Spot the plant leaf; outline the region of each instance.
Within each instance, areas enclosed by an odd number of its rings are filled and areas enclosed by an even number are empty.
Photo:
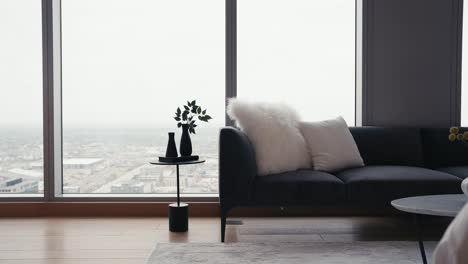
[[[179,106],[177,109],[177,114],[179,114],[180,116],[181,110]]]
[[[201,107],[198,107],[197,112],[199,114],[201,114]]]
[[[185,110],[188,111],[190,108],[188,106],[184,105]]]
[[[202,114],[205,115],[206,113],[206,109],[202,111]]]
[[[212,117],[208,115],[205,115],[206,120],[208,120],[212,119]]]
[[[180,121],[182,120],[178,117],[174,117],[174,118],[176,121]]]
[[[179,126],[179,129],[182,125],[183,124],[179,122],[177,125],[178,128]]]
[[[193,124],[194,129],[196,127],[198,126],[195,124]]]
[[[196,104],[196,100],[194,100],[190,103],[195,106]]]

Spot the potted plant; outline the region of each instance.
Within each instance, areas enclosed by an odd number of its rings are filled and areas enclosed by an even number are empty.
[[[177,121],[177,127],[182,128],[182,134],[180,144],[180,154],[183,156],[190,156],[192,153],[192,146],[190,136],[190,134],[196,134],[195,129],[197,126],[196,122],[198,118],[199,121],[208,122],[212,117],[207,114],[207,110],[196,104],[196,100],[192,101],[187,101],[187,104],[182,107],[183,111],[179,106],[176,111],[174,119]]]

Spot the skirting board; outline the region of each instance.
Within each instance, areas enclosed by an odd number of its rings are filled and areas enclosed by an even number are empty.
[[[134,216],[143,217],[166,217],[168,213],[168,203],[156,202],[0,202],[0,217],[42,217],[46,216],[59,217],[77,216],[96,217],[130,217]],[[388,209],[376,210],[358,209],[335,207],[322,208],[314,207],[304,207],[282,208],[236,208],[230,211],[229,216],[234,217],[262,217],[301,216],[338,216],[395,215],[397,212]],[[219,203],[211,202],[194,202],[190,203],[189,215],[195,217],[218,217],[220,209]]]

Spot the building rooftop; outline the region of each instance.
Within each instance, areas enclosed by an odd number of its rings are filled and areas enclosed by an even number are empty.
[[[31,170],[27,170],[19,168],[13,168],[15,169],[10,169],[9,172],[14,174],[26,176],[33,177],[42,178],[43,176],[43,172],[41,171]]]
[[[92,165],[97,163],[103,160],[104,159],[98,158],[71,158],[69,159],[64,159],[63,161],[63,165]],[[41,162],[36,162],[30,163],[31,166],[36,167],[42,167],[43,165],[43,161],[39,161]]]
[[[63,162],[64,165],[90,165],[95,164],[103,160],[99,158],[72,158],[70,159],[64,159]]]

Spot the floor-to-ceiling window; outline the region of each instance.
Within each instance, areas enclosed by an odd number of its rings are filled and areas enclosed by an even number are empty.
[[[62,86],[63,130],[63,190],[65,194],[78,193],[87,194],[91,193],[108,194],[137,193],[167,194],[176,192],[174,167],[149,165],[150,161],[165,154],[169,131],[176,132],[176,140],[178,144],[181,133],[174,118],[177,107],[181,107],[189,101],[195,100],[213,118],[207,123],[197,120],[196,134],[192,134],[193,152],[208,161],[203,165],[185,166],[181,169],[181,189],[183,193],[196,194],[217,193],[217,149],[218,131],[225,121],[224,59],[225,55],[224,38],[225,30],[224,1],[214,0],[189,0],[167,1],[143,0],[62,0],[62,64],[63,82]]]
[[[228,0],[182,0],[174,1],[152,0],[6,0],[0,2],[0,101],[0,192],[21,196],[44,193],[47,199],[80,199],[87,196],[102,197],[126,197],[172,196],[176,189],[174,168],[153,166],[148,163],[165,153],[169,132],[176,132],[176,143],[180,140],[181,130],[174,119],[176,109],[193,100],[213,118],[207,123],[199,122],[192,139],[194,153],[206,159],[206,164],[182,167],[181,191],[188,196],[214,196],[218,191],[218,129],[225,125],[225,104],[228,97],[236,96],[261,101],[284,101],[297,108],[304,120],[317,120],[342,115],[350,125],[354,125],[355,107],[355,1],[334,0],[330,1]]]
[[[237,96],[243,98],[250,98],[254,100],[275,101],[283,101],[296,108],[304,120],[312,121],[343,116],[349,125],[355,125],[355,21],[356,17],[355,6],[355,1],[345,0],[313,1],[309,0],[237,0],[237,52],[238,58],[237,77]]]
[[[43,142],[42,123],[43,117],[42,104],[43,100],[42,65],[42,46],[41,1],[35,0],[1,0],[0,5],[0,33],[1,37],[0,46],[0,196],[34,195],[43,194]]]

